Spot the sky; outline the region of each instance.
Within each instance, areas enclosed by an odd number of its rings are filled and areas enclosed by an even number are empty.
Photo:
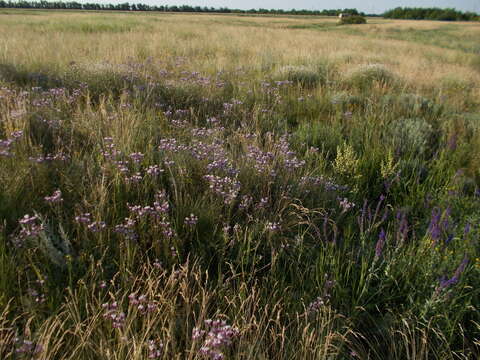
[[[191,5],[193,6],[224,7],[240,9],[263,8],[272,9],[304,9],[317,10],[337,8],[356,8],[360,11],[368,13],[381,13],[388,9],[400,6],[417,7],[449,7],[464,11],[471,11],[480,12],[480,0],[340,0],[335,2],[326,0],[297,0],[293,1],[285,0],[264,0],[260,1],[256,0],[171,0],[167,1],[157,0],[131,0],[128,2],[137,3],[144,3],[154,5]],[[105,0],[102,2],[107,2],[116,3],[117,1],[111,1]]]

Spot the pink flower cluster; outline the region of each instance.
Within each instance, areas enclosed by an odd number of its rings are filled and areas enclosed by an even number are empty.
[[[44,197],[44,200],[49,203],[59,203],[63,201],[62,194],[63,193],[59,190],[57,190],[50,196],[48,196]]]
[[[321,296],[319,296],[313,301],[309,304],[307,308],[307,312],[308,314],[312,314],[318,312],[321,308],[325,306],[325,301],[323,297]]]
[[[339,204],[342,209],[342,212],[346,212],[352,208],[356,206],[355,205],[353,202],[349,202],[347,198],[342,198],[344,199],[339,199]]]
[[[227,177],[223,177],[212,175],[205,175],[204,177],[209,183],[209,188],[215,193],[219,195],[223,198],[225,204],[230,205],[236,199],[238,194],[240,190],[240,182],[233,178]]]
[[[34,162],[37,163],[42,163],[56,161],[65,161],[69,160],[70,157],[66,154],[62,152],[58,152],[53,154],[49,153],[46,155],[42,155],[35,157],[30,157],[29,160]]]
[[[136,219],[126,218],[125,219],[124,223],[115,226],[114,231],[119,234],[123,235],[126,238],[133,241],[137,240],[138,236],[136,232],[135,231]]]
[[[2,156],[9,157],[14,155],[11,152],[11,147],[17,140],[23,136],[23,131],[15,131],[10,134],[10,137],[4,140],[0,140],[0,156]]]
[[[105,137],[104,140],[105,145],[104,146],[104,151],[103,149],[102,154],[106,159],[113,160],[115,159],[122,154],[120,151],[116,149],[116,146],[114,142],[113,143],[113,138],[109,137]]]
[[[157,359],[161,357],[162,357],[163,353],[164,345],[161,341],[149,340],[148,343],[148,358],[151,359]]]
[[[28,290],[28,294],[34,299],[35,303],[40,304],[45,302],[46,301],[46,297],[44,293],[43,294],[43,289],[45,282],[44,280],[36,280],[32,288],[31,286]]]
[[[137,171],[139,165],[146,156],[140,152],[135,152],[128,155],[129,160],[122,159],[122,152],[117,149],[116,146],[111,137],[104,137],[104,148],[101,152],[105,159],[113,165],[123,177],[126,183],[131,184],[135,184],[140,183],[143,179],[142,171]],[[157,176],[164,171],[157,165],[152,165],[146,168],[145,173],[151,176]],[[135,169],[131,171],[130,166]],[[132,162],[134,166],[131,166]]]
[[[75,221],[81,224],[87,225],[87,229],[93,232],[99,232],[106,228],[106,223],[102,221],[92,221],[91,214],[89,213],[84,213],[75,217]]]
[[[148,218],[152,219],[155,227],[160,227],[164,236],[168,238],[175,236],[175,233],[171,225],[168,212],[170,208],[165,190],[156,192],[153,206],[144,206],[138,205],[132,206],[128,205],[129,209],[131,213],[130,217],[125,219],[125,223],[116,226],[115,231],[120,233],[132,239],[136,238],[133,231],[136,224],[143,219],[148,220]]]
[[[115,328],[122,328],[124,325],[126,318],[126,317],[125,313],[119,310],[118,304],[115,300],[111,303],[106,303],[102,304],[102,309],[103,307],[104,311],[103,317],[112,321],[112,327]]]
[[[139,295],[138,297],[136,293],[133,293],[128,296],[130,306],[135,306],[139,312],[143,314],[152,312],[156,310],[158,306],[154,303],[148,300],[146,295]]]
[[[192,214],[190,216],[186,217],[184,223],[187,225],[192,226],[196,225],[198,221],[198,217],[196,215]]]
[[[288,135],[285,135],[280,138],[279,142],[274,146],[279,154],[279,155],[283,156],[284,162],[284,167],[291,171],[298,169],[305,165],[305,160],[300,160],[296,157],[295,152],[290,150],[290,146],[288,140]]]
[[[214,360],[222,360],[225,356],[223,352],[232,345],[234,339],[239,336],[239,332],[238,328],[230,326],[223,320],[213,320],[209,319],[204,321],[205,330],[197,327],[194,328],[192,334],[192,340],[196,341],[198,340],[202,341],[202,345],[199,350],[200,354]]]
[[[18,235],[12,239],[15,246],[20,247],[24,245],[24,240],[35,238],[39,236],[44,230],[44,226],[40,218],[36,215],[29,216],[27,213],[24,217],[19,220],[19,222],[21,229]]]
[[[257,172],[262,173],[268,173],[272,176],[275,176],[275,172],[272,168],[273,166],[273,162],[275,158],[274,154],[271,152],[264,152],[257,147],[258,146],[250,145],[248,147],[247,157],[255,162],[254,167]]]
[[[271,232],[275,232],[280,230],[280,224],[276,222],[268,222],[266,225],[266,229]]]
[[[43,350],[43,346],[39,344],[29,340],[23,339],[22,341],[20,338],[16,338],[17,346],[18,346],[15,352],[20,355],[30,356],[28,357],[31,359],[38,356]]]

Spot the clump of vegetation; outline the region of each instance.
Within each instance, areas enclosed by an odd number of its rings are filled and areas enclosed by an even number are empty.
[[[337,126],[321,121],[317,121],[315,122],[305,122],[298,127],[294,134],[297,142],[306,144],[308,147],[317,148],[325,153],[329,158],[333,158],[336,152],[337,147],[343,142],[343,134],[340,126],[336,125]]]
[[[407,152],[417,155],[423,155],[431,143],[434,134],[432,126],[424,119],[420,118],[412,118],[408,119],[400,119],[391,122],[389,126],[387,139],[386,140],[391,142],[392,145],[396,152],[403,154]]]
[[[457,78],[453,75],[451,75],[441,79],[439,86],[446,92],[461,92],[461,91],[465,92],[474,88],[475,88],[476,84],[473,82],[465,79],[461,79]]]
[[[316,71],[310,67],[304,66],[296,66],[291,65],[283,67],[279,70],[279,75],[297,84],[307,87],[314,87],[320,82],[321,78],[320,74]]]
[[[367,22],[366,18],[364,16],[358,15],[349,15],[351,16],[346,16],[341,18],[339,22],[339,25],[362,24],[366,24]]]
[[[342,91],[338,92],[335,92],[331,95],[330,100],[333,105],[337,105],[345,107],[347,106],[358,105],[362,103],[362,99],[361,96],[350,94],[346,92]]]
[[[386,95],[381,98],[381,105],[387,109],[393,109],[394,112],[400,116],[407,118],[428,116],[429,120],[441,115],[445,110],[445,106],[423,96],[417,94],[407,93],[399,93],[401,94],[390,95]]]
[[[335,69],[333,65],[326,62],[313,65],[290,65],[281,67],[278,71],[278,80],[286,79],[296,84],[298,84],[304,87],[314,87],[318,85],[324,85],[333,79],[335,74]]]
[[[352,86],[356,87],[362,90],[365,90],[371,87],[375,83],[388,86],[393,85],[399,81],[394,74],[382,64],[364,64],[366,65],[361,65],[351,70],[346,76],[346,82]]]

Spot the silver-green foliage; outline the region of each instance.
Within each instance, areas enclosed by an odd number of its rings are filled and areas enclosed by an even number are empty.
[[[390,123],[388,127],[387,141],[391,143],[395,150],[401,153],[414,153],[420,155],[424,154],[428,148],[428,145],[434,133],[431,125],[423,118],[403,118]]]

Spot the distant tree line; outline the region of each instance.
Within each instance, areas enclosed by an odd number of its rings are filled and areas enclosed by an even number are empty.
[[[0,0],[0,8],[53,9],[66,9],[89,10],[111,10],[134,11],[149,11],[172,12],[187,12],[210,13],[234,13],[257,14],[280,14],[303,15],[314,15],[337,16],[341,13],[347,13],[355,15],[366,15],[364,14],[355,9],[312,10],[298,10],[294,9],[290,10],[272,9],[253,9],[247,10],[231,9],[223,7],[219,8],[183,5],[179,6],[135,4],[133,3],[109,4],[89,3],[50,1],[8,1]]]
[[[65,9],[88,10],[110,10],[133,11],[185,12],[208,13],[227,13],[248,14],[299,15],[337,16],[341,13],[347,13],[351,15],[370,16],[380,16],[373,14],[366,14],[355,9],[306,10],[306,9],[299,10],[265,9],[264,8],[247,10],[231,9],[224,7],[219,8],[184,5],[178,6],[137,4],[128,2],[117,4],[81,3],[74,1],[69,2],[55,1],[26,1],[22,0],[18,1],[10,1],[0,0],[0,8],[46,9]],[[414,19],[418,20],[422,19],[452,21],[466,21],[479,20],[479,15],[473,12],[463,12],[450,8],[443,9],[439,8],[418,8],[399,7],[384,12],[383,17],[394,19]]]
[[[397,19],[433,20],[450,21],[471,21],[480,20],[479,15],[473,12],[462,12],[452,8],[447,8],[443,9],[439,8],[417,8],[401,7],[397,7],[397,8],[387,11],[382,16],[386,18]]]

